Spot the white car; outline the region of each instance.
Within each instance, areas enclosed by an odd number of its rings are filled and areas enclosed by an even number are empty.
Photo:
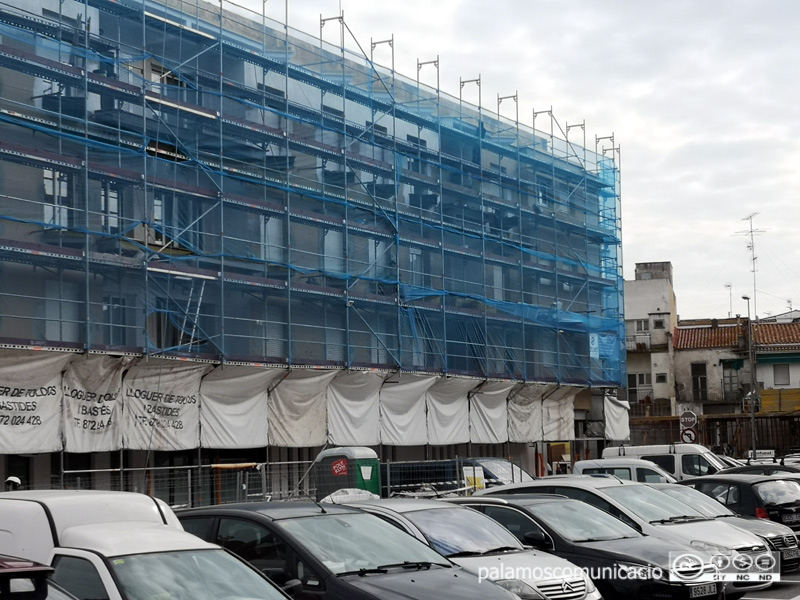
[[[435,500],[404,498],[389,498],[363,501],[349,504],[378,516],[428,544],[438,552],[464,568],[509,590],[526,600],[557,598],[564,600],[602,600],[601,596],[588,576],[581,568],[566,560],[545,552],[533,550],[523,546],[516,537],[494,520],[472,509]]]
[[[286,594],[257,570],[217,545],[206,542],[184,530],[170,508],[161,501],[142,494],[119,492],[44,490],[0,493],[0,552],[53,566],[52,581],[77,597],[113,600],[143,600],[180,598],[226,600],[287,600]]]

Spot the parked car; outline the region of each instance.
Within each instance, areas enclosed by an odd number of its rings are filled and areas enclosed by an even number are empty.
[[[760,538],[733,526],[708,518],[690,506],[670,498],[645,484],[621,480],[615,477],[569,476],[557,478],[548,478],[532,482],[502,486],[476,492],[475,496],[498,494],[539,493],[560,494],[589,503],[615,516],[642,533],[688,544],[702,551],[731,555],[746,554],[752,561],[769,551]],[[728,582],[725,587],[726,599],[739,597],[748,591],[767,588],[771,583],[743,582]]]
[[[37,562],[0,554],[0,595],[6,600],[78,600],[48,578],[53,571],[52,567]]]
[[[780,552],[782,573],[797,570],[800,565],[800,550],[797,538],[791,528],[779,523],[762,519],[741,516],[705,494],[687,485],[655,483],[650,486],[694,508],[708,517],[723,520],[728,523],[761,537],[773,551]]]
[[[394,498],[362,501],[351,505],[377,516],[428,544],[438,552],[475,574],[486,573],[489,578],[525,599],[550,598],[597,600],[601,598],[593,583],[579,567],[561,558],[539,551],[527,549],[509,531],[492,519],[467,508],[435,500],[407,498]],[[505,574],[506,568],[518,574],[527,573],[527,577],[510,578]],[[492,573],[501,564],[499,576]]]
[[[742,466],[746,463],[738,459],[736,459],[727,455],[717,453],[715,456],[723,463],[728,467],[735,467]]]
[[[677,480],[651,461],[625,457],[618,458],[606,458],[594,460],[583,460],[575,462],[573,466],[573,474],[579,475],[608,474],[613,475],[621,479],[643,482],[658,482],[671,483]]]
[[[620,457],[637,458],[652,461],[679,480],[686,478],[712,474],[728,466],[707,448],[698,444],[661,444],[659,445],[624,446],[614,446],[605,448],[602,453],[602,458],[615,458]]]
[[[471,458],[381,463],[381,496],[386,497],[396,496],[433,497],[457,490],[467,489],[483,478],[482,486],[489,487],[509,483],[531,481],[536,479],[517,465],[503,458],[477,457]]]
[[[775,461],[764,462],[760,461],[757,463],[753,463],[724,469],[717,472],[720,474],[740,474],[763,475],[778,475],[791,473],[794,474],[800,474],[800,464],[794,463],[783,463]]]
[[[459,567],[426,545],[376,517],[351,507],[307,502],[265,502],[232,504],[184,510],[177,513],[185,529],[207,541],[217,543],[237,554],[280,584],[292,578],[302,581],[302,588],[292,595],[297,600],[424,600],[435,597],[447,600],[515,599],[512,593]]]
[[[605,599],[619,599],[654,600],[666,598],[722,598],[723,586],[712,583],[691,584],[682,580],[679,573],[673,573],[675,581],[670,581],[670,570],[676,568],[671,559],[677,553],[690,554],[697,553],[696,549],[688,545],[651,536],[646,536],[605,512],[587,503],[565,497],[544,495],[496,495],[488,496],[447,499],[447,501],[478,510],[507,528],[520,542],[554,554],[584,568],[592,578]],[[716,570],[709,557],[708,562],[691,567],[711,574]]]
[[[53,566],[51,579],[80,600],[148,600],[172,598],[227,600],[286,600],[286,594],[259,572],[237,557],[217,546],[203,541],[183,530],[171,509],[159,500],[140,494],[121,492],[43,490],[0,493],[0,552]]]
[[[720,474],[709,477],[701,477],[682,482],[684,484],[699,490],[737,513],[775,521],[786,525],[796,532],[800,531],[800,481],[779,476],[736,474]]]

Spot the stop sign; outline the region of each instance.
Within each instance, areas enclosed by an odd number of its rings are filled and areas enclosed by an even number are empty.
[[[679,418],[681,429],[688,429],[693,428],[697,425],[698,421],[697,416],[694,412],[690,411],[684,411]]]

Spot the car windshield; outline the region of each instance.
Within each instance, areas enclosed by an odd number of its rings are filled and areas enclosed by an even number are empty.
[[[516,465],[507,460],[486,458],[476,459],[477,463],[484,468],[485,472],[491,473],[495,479],[505,484],[522,482],[533,481],[533,477]]]
[[[421,510],[404,513],[405,517],[415,524],[426,537],[434,549],[445,556],[473,554],[482,554],[503,549],[521,550],[523,547],[517,538],[501,525],[492,519],[472,509],[456,507]]]
[[[533,514],[562,537],[572,542],[610,540],[614,539],[640,537],[638,532],[620,520],[593,506],[579,501],[555,501],[553,502],[532,504],[525,507]]]
[[[364,513],[320,514],[314,516],[282,520],[277,523],[297,540],[304,548],[318,559],[334,574],[347,573],[354,571],[376,569],[383,566],[402,564],[406,562],[417,563],[449,564],[442,556],[423,543],[396,527],[375,516]]]
[[[662,492],[673,498],[691,506],[703,515],[710,517],[731,516],[735,516],[734,512],[709,496],[695,489],[683,486],[677,486],[673,487],[657,487],[657,491]]]
[[[753,486],[757,494],[763,501],[765,505],[777,505],[792,504],[800,499],[800,484],[792,480],[774,480],[756,484]]]
[[[702,514],[690,506],[667,496],[646,485],[638,484],[602,488],[603,492],[640,518],[650,522],[663,522],[680,519],[685,517],[692,518],[707,518]]]
[[[168,598],[172,600],[285,600],[285,596],[256,571],[223,549],[210,549],[149,553],[115,557],[110,560],[113,571],[128,600],[158,600]]]

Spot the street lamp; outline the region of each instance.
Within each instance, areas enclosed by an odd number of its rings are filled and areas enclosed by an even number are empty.
[[[755,395],[756,381],[755,362],[753,352],[752,327],[750,316],[750,297],[744,294],[741,298],[747,301],[748,332],[747,339],[747,346],[748,358],[750,365],[750,411],[751,433],[751,459],[756,459],[756,441],[755,418]]]

